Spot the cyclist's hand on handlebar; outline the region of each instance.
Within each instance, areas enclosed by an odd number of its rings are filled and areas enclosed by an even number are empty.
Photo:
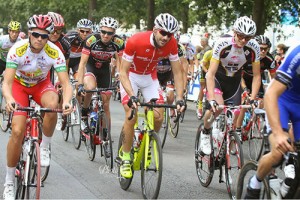
[[[79,84],[78,87],[77,92],[78,96],[85,96],[86,93],[85,92],[84,85],[83,84]]]
[[[66,115],[70,114],[73,110],[73,105],[72,107],[71,103],[68,102],[64,102],[62,106],[63,110],[63,115]]]
[[[184,112],[185,111],[187,106],[186,105],[185,101],[183,100],[180,100],[176,101],[177,110],[180,112]]]
[[[138,100],[139,99],[135,96],[131,96],[127,104],[129,108],[137,108]]]
[[[258,106],[258,101],[256,100],[250,100],[250,104],[251,104],[253,109],[257,108]]]
[[[6,105],[6,111],[8,112],[12,112],[16,110],[17,106],[17,104],[16,104],[14,99],[8,99]]]
[[[214,100],[210,100],[209,103],[213,112],[215,113],[217,111],[218,107],[218,103]]]
[[[289,139],[288,133],[280,131],[272,131],[274,132],[270,135],[274,135],[274,139],[275,145],[274,145],[276,149],[277,150],[281,153],[284,154],[289,151],[294,151],[294,150],[290,142],[290,137]]]

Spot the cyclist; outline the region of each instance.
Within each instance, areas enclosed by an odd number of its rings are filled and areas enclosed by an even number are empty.
[[[53,24],[48,15],[34,15],[28,20],[29,38],[18,42],[10,49],[7,58],[7,66],[3,86],[3,94],[7,102],[6,107],[9,112],[15,111],[14,104],[18,104],[22,106],[29,106],[29,95],[31,95],[34,101],[44,107],[53,108],[57,108],[58,96],[54,87],[47,76],[51,67],[54,67],[61,82],[64,91],[64,103],[63,101],[64,114],[69,114],[72,110],[70,103],[72,96],[72,87],[69,82],[64,56],[60,50],[52,42],[48,41],[49,35],[53,30]],[[5,185],[5,189],[3,195],[4,199],[10,199],[14,198],[14,185],[15,171],[22,148],[22,143],[24,135],[27,116],[27,112],[18,112],[16,111],[12,120],[12,130],[7,147],[7,165]],[[49,147],[56,123],[56,113],[45,113],[43,121],[43,130],[42,141],[40,145],[41,166],[49,166],[50,162],[50,152]]]
[[[289,137],[288,132],[288,124],[291,119],[294,131],[294,138],[297,143],[300,139],[299,130],[300,118],[298,108],[300,108],[299,98],[300,98],[299,78],[300,66],[300,45],[299,43],[289,49],[282,63],[278,69],[274,78],[269,85],[264,98],[266,111],[268,120],[271,130],[269,137],[269,141],[271,146],[271,152],[265,155],[259,160],[257,172],[249,181],[246,197],[248,199],[253,198],[258,199],[260,194],[261,182],[272,170],[272,167],[280,163],[285,153],[289,151],[294,151],[293,147],[288,141]],[[292,170],[287,174],[295,175]]]
[[[84,129],[87,130],[88,128],[88,123],[87,116],[89,111],[89,107],[91,100],[92,94],[90,93],[85,94],[83,89],[91,90],[97,87],[102,88],[109,88],[112,84],[112,76],[111,71],[110,64],[112,57],[116,57],[116,65],[118,69],[120,62],[118,54],[119,51],[124,48],[124,42],[119,36],[115,35],[116,30],[118,27],[118,21],[111,17],[105,17],[101,19],[99,26],[99,32],[88,36],[84,43],[80,62],[78,70],[78,94],[85,96],[82,108],[82,123],[84,123]],[[112,92],[108,91],[101,94],[103,101],[103,106],[107,117],[110,122],[110,113],[109,104]]]
[[[252,39],[256,31],[256,26],[254,21],[244,15],[236,20],[233,27],[234,35],[231,37],[221,37],[214,46],[212,58],[210,61],[210,66],[206,76],[207,89],[208,93],[207,98],[209,102],[208,106],[212,108],[212,112],[214,112],[216,117],[222,111],[216,111],[218,104],[224,104],[232,103],[236,105],[241,105],[241,87],[242,71],[243,67],[249,63],[252,63],[253,78],[251,98],[251,104],[253,104],[259,89],[261,81],[260,72],[259,50],[259,46],[256,40]],[[211,121],[209,124],[208,120],[211,114],[211,111],[207,111],[204,116],[204,130],[201,136],[201,151],[208,156],[211,152],[210,136],[211,132]]]
[[[21,26],[20,22],[14,21],[10,21],[10,22],[8,25],[8,35],[0,36],[0,75],[2,74],[6,67],[6,60],[7,54],[9,50],[17,41],[21,40],[20,36],[19,38],[20,29],[21,31]]]
[[[84,44],[84,42],[88,35],[92,33],[92,28],[93,24],[91,20],[85,19],[80,19],[77,23],[77,29],[78,30],[69,32],[66,34],[69,39],[70,39],[71,46],[69,63],[68,64],[69,70],[70,68],[72,69],[74,78],[76,79],[81,56],[81,52]]]
[[[260,59],[261,79],[260,90],[259,88],[258,96],[259,98],[263,98],[264,94],[264,89],[263,85],[262,80],[267,78],[264,75],[264,70],[268,70],[270,73],[271,77],[275,77],[276,68],[274,64],[274,59],[270,53],[269,54],[269,50],[271,47],[271,43],[267,36],[261,35],[259,35],[255,37],[255,39],[258,43],[260,48]],[[252,66],[250,62],[249,64],[244,67],[243,72],[243,76],[242,87],[244,92],[249,93],[251,94],[252,90],[251,91],[251,86],[253,81],[253,77]],[[246,109],[241,109],[241,110],[236,126],[236,131],[242,142],[242,140],[241,127],[244,116]]]
[[[140,89],[145,100],[147,102],[154,98],[158,98],[157,103],[163,103],[163,97],[159,93],[160,87],[157,79],[156,64],[163,58],[169,58],[174,77],[178,100],[176,103],[182,112],[184,110],[183,89],[183,80],[178,53],[177,42],[173,35],[178,31],[178,21],[171,15],[167,13],[162,13],[155,18],[153,31],[141,32],[134,35],[128,39],[122,58],[120,73],[121,89],[122,103],[124,107],[126,118],[121,133],[121,137],[123,137],[123,150],[119,155],[122,160],[122,164],[120,168],[120,172],[122,177],[128,178],[132,177],[130,151],[132,145],[134,129],[135,118],[129,121],[127,117],[131,114],[131,108],[137,108],[137,97],[138,89]],[[154,124],[156,133],[158,132],[161,126],[163,119],[163,109],[156,109]]]

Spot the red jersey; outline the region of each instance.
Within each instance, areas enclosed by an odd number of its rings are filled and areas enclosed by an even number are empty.
[[[164,46],[157,49],[154,44],[153,32],[151,30],[146,32],[141,32],[136,34],[129,38],[126,44],[123,54],[122,58],[128,62],[132,62],[132,66],[130,68],[130,72],[141,74],[151,74],[156,68],[157,63],[161,60],[167,58],[171,61],[179,60],[177,43],[176,39],[172,36],[169,42]]]

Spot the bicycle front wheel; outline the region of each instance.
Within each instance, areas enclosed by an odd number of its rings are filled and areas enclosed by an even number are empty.
[[[25,182],[25,199],[40,199],[41,179],[41,174],[40,155],[40,148],[38,142],[34,142],[31,151],[32,149],[32,153],[30,156],[30,160],[28,164],[26,164],[26,166],[25,171],[27,172],[27,185]],[[25,179],[26,181],[26,178],[24,178]]]
[[[72,101],[74,109],[70,116],[71,120],[70,127],[70,131],[72,135],[72,139],[74,147],[77,149],[79,149],[81,145],[81,135],[80,130],[81,120],[81,116],[80,107],[78,102],[76,98],[74,96],[72,100]]]
[[[141,169],[141,182],[143,197],[146,199],[157,199],[160,189],[162,178],[162,170],[163,164],[162,151],[161,144],[160,140],[158,136],[154,131],[153,133],[149,135],[149,148],[144,150],[144,155],[142,160]],[[146,144],[145,147],[146,148]]]
[[[199,180],[202,186],[207,187],[209,186],[212,180],[214,172],[214,163],[213,150],[212,153],[209,155],[207,155],[202,153],[200,148],[201,146],[201,135],[204,129],[204,125],[202,121],[197,131],[195,145],[195,158],[196,172]]]
[[[169,127],[169,110],[167,107],[164,112],[164,118],[162,126],[162,128],[159,134],[162,146],[163,149],[165,143]]]
[[[102,113],[100,117],[100,136],[102,143],[100,146],[101,150],[101,156],[104,157],[106,165],[107,166],[112,170],[113,168],[113,154],[112,143],[111,132],[109,122],[109,118],[108,120],[105,113]]]
[[[239,174],[237,184],[236,198],[239,199],[241,199],[245,197],[247,190],[247,186],[249,182],[249,179],[255,175],[256,175],[257,167],[257,162],[252,160],[250,160],[243,166]],[[270,193],[270,189],[266,180],[264,178],[261,190],[260,198],[258,199],[271,199]]]
[[[94,142],[95,137],[96,135],[91,131],[90,131],[86,133],[87,137],[85,137],[85,141],[84,141],[87,153],[88,153],[88,157],[90,161],[93,161],[95,157],[96,151],[96,146]]]
[[[179,128],[179,121],[181,120],[179,120],[176,122],[173,121],[177,118],[173,116],[171,116],[171,111],[169,108],[169,123],[170,133],[172,137],[176,138],[178,136]],[[174,112],[176,112],[175,109]]]
[[[252,126],[249,132],[248,142],[249,154],[249,158],[252,160],[256,160],[257,162],[261,155],[263,147],[263,134],[261,131],[262,121],[261,117],[257,116],[256,115],[254,122],[253,120]]]
[[[243,152],[241,145],[240,140],[236,133],[236,132],[233,131],[228,133],[229,135],[229,141],[227,141],[229,148],[229,150],[224,152],[229,152],[226,154],[225,167],[225,174],[227,190],[229,195],[232,199],[236,198],[236,194],[237,180],[239,172],[241,169],[244,163]],[[227,150],[227,146],[226,144],[226,148]]]
[[[70,126],[69,128],[70,119],[70,115],[69,115],[65,117],[66,119],[65,121],[62,117],[60,120],[61,120],[62,127],[64,127],[62,131],[62,134],[64,141],[68,141],[69,135],[69,133],[70,129],[69,131]]]

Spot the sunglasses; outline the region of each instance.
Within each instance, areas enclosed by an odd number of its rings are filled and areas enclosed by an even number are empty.
[[[54,30],[51,34],[56,34],[54,33],[59,34],[60,34],[64,31],[61,29],[56,29],[58,30]]]
[[[86,33],[86,34],[90,33],[89,29],[88,31],[83,30],[79,30],[82,34]]]
[[[245,41],[248,41],[253,38],[252,36],[248,36],[241,34],[236,33],[237,36],[239,40],[241,40],[245,39]]]
[[[261,51],[266,51],[270,48],[268,47],[260,47],[260,51],[263,52]]]
[[[114,34],[114,32],[113,32],[102,30],[99,31],[104,35],[106,34],[110,36]]]
[[[33,37],[37,38],[41,37],[43,39],[48,39],[49,37],[49,35],[47,34],[39,34],[41,33],[30,31],[32,32],[30,32]]]
[[[163,30],[159,30],[159,32],[162,36],[166,36],[170,38],[171,36],[172,38],[173,33],[170,33]]]

